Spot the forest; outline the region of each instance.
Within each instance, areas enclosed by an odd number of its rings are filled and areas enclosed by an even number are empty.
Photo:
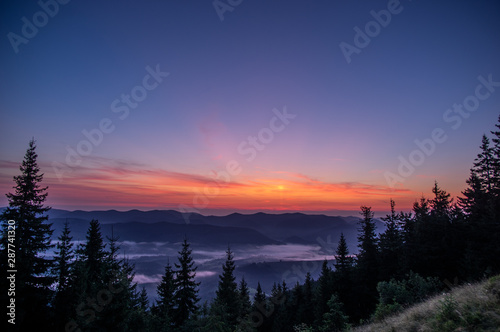
[[[455,199],[435,181],[430,198],[422,197],[415,201],[411,212],[397,212],[395,203],[391,198],[389,214],[382,219],[387,227],[377,234],[373,210],[368,206],[361,206],[357,244],[347,243],[344,236],[340,235],[334,261],[324,260],[319,278],[315,280],[308,274],[303,284],[287,285],[283,280],[276,280],[269,295],[264,293],[260,284],[251,286],[258,290],[252,295],[245,279],[235,280],[235,258],[229,246],[226,252],[226,259],[220,271],[218,287],[212,301],[202,303],[198,295],[199,282],[195,279],[197,269],[188,237],[180,245],[176,261],[166,261],[163,277],[157,288],[157,300],[150,301],[144,289],[139,289],[134,280],[134,267],[126,258],[119,258],[119,236],[103,237],[98,220],[92,220],[85,239],[80,245],[74,245],[68,223],[58,239],[52,239],[53,230],[46,214],[50,209],[45,203],[49,188],[42,185],[43,176],[37,162],[36,143],[31,139],[20,169],[21,174],[14,177],[14,192],[6,194],[10,205],[1,214],[0,264],[3,275],[1,281],[3,309],[7,308],[7,317],[4,321],[12,331],[221,331],[343,331],[367,322],[377,321],[457,285],[483,280],[500,273],[500,160],[500,118],[490,135],[483,135],[480,147],[461,195]],[[53,247],[55,251],[55,257],[44,254]]]

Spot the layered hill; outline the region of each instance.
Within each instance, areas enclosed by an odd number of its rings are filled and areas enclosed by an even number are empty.
[[[161,210],[145,211],[133,210],[122,212],[114,210],[102,211],[69,211],[53,209],[48,213],[56,231],[54,235],[57,237],[66,219],[70,224],[74,240],[84,240],[89,221],[93,219],[98,219],[102,226],[102,230],[105,235],[111,235],[111,229],[123,241],[148,242],[180,242],[186,235],[191,242],[207,245],[247,244],[256,245],[294,243],[299,244],[315,244],[323,247],[332,246],[338,241],[339,236],[342,231],[347,240],[353,247],[357,240],[357,222],[360,218],[352,217],[341,217],[321,215],[310,215],[299,213],[269,214],[265,213],[245,214],[234,213],[226,216],[205,216],[198,214],[185,214],[171,210]],[[377,222],[378,230],[382,231],[384,227],[383,223]]]

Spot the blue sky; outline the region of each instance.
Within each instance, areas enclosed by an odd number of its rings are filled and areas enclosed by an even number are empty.
[[[57,3],[58,9],[26,44],[19,44],[17,54],[9,39],[9,32],[22,37],[23,18],[43,20],[42,7],[36,1],[2,1],[0,31],[3,37],[0,52],[1,61],[0,188],[7,193],[31,136],[37,139],[39,156],[48,186],[51,206],[71,209],[118,208],[176,208],[182,203],[202,211],[267,210],[352,210],[364,203],[383,210],[391,196],[405,209],[423,193],[428,195],[435,179],[456,196],[463,188],[483,133],[493,129],[500,111],[500,88],[493,92],[454,130],[443,118],[445,111],[474,93],[481,77],[500,82],[500,5],[493,1],[340,1],[242,1],[220,18],[211,1],[125,1]],[[399,156],[406,158],[416,149],[415,141],[428,139],[435,128],[441,128],[447,137],[403,182],[388,186],[386,172],[398,174]],[[238,150],[239,145],[269,126],[275,108],[281,112],[285,109],[296,116],[249,162]],[[169,73],[122,121],[110,105],[142,84],[148,70],[158,68]],[[398,8],[390,19],[348,63],[339,45],[344,42],[355,46],[355,26],[364,31],[367,23],[375,20],[371,12]],[[98,128],[102,119],[109,119],[114,127],[75,168],[66,164],[67,148],[76,150],[78,143],[87,138],[81,132]],[[194,206],[196,193],[214,185],[209,175],[223,171],[231,160],[237,161],[242,170],[210,196],[205,193],[208,203]],[[53,164],[69,167],[62,177],[56,174]],[[42,1],[51,11],[55,1]]]

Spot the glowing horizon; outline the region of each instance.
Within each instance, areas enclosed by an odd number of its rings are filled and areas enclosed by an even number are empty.
[[[361,205],[371,206],[377,214],[389,210],[389,199],[395,199],[397,210],[409,211],[415,201],[423,195],[430,199],[432,181],[428,185],[428,190],[419,193],[408,189],[351,182],[332,183],[314,179],[302,174],[285,172],[271,172],[269,177],[261,176],[254,178],[240,176],[228,182],[208,176],[151,169],[136,165],[125,166],[122,162],[118,168],[113,160],[108,165],[89,169],[80,169],[63,181],[59,181],[48,172],[42,184],[49,186],[47,204],[55,208],[71,210],[102,210],[114,209],[122,211],[137,209],[147,210],[160,209],[168,209],[206,214],[229,214],[233,212],[287,212],[291,211],[321,213],[333,215],[337,212],[355,211],[351,215],[356,215]],[[5,169],[10,168],[10,174],[17,175],[19,165],[13,162],[0,164]],[[9,178],[4,176],[0,183],[4,187],[8,186]],[[0,206],[6,206],[8,201],[4,198],[0,202]],[[42,163],[42,171],[48,167]],[[450,192],[455,197],[455,192]]]
[[[471,3],[410,1],[392,1],[390,9],[385,1],[342,1],[288,2],[245,1],[221,18],[210,3],[168,1],[104,3],[71,2],[60,6],[56,14],[47,16],[37,2],[10,2],[1,9],[3,45],[0,49],[1,64],[0,179],[0,206],[8,205],[4,194],[10,191],[30,138],[35,137],[44,184],[49,186],[48,204],[59,209],[178,209],[182,206],[205,213],[230,213],[234,211],[292,211],[313,212],[358,211],[361,205],[371,206],[374,211],[389,211],[389,199],[395,199],[397,210],[408,211],[422,195],[430,199],[434,180],[455,198],[463,191],[483,134],[494,129],[500,107],[500,81],[499,4],[492,2]],[[45,15],[48,21],[28,38],[26,24]],[[391,16],[382,26],[376,13],[392,9]]]

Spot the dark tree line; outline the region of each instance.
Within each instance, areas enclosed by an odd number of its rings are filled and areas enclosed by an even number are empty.
[[[500,195],[500,118],[491,140],[485,135],[467,181],[467,187],[456,201],[435,182],[431,198],[423,197],[416,201],[410,213],[396,212],[395,202],[390,200],[390,213],[384,218],[385,230],[377,235],[376,224],[370,207],[362,206],[356,255],[352,255],[342,233],[340,237],[333,262],[324,261],[319,278],[314,281],[308,272],[304,284],[287,285],[283,280],[274,284],[270,294],[265,294],[259,282],[253,297],[244,278],[238,282],[234,275],[235,265],[233,252],[228,248],[214,299],[201,305],[198,295],[199,283],[195,281],[196,270],[190,245],[185,238],[175,263],[166,262],[165,271],[157,288],[157,300],[150,305],[145,289],[139,290],[134,282],[134,267],[125,259],[118,258],[118,238],[113,236],[103,239],[98,220],[92,220],[84,242],[74,248],[69,226],[67,222],[55,246],[51,242],[52,230],[46,213],[50,208],[44,205],[48,188],[41,185],[43,178],[36,161],[35,142],[31,141],[20,169],[21,175],[14,177],[14,192],[7,194],[10,206],[1,214],[0,267],[4,275],[8,269],[9,248],[9,220],[15,220],[16,306],[16,325],[9,325],[10,330],[118,331],[341,331],[362,321],[382,318],[443,289],[452,283],[474,281],[500,273]],[[6,276],[1,279],[2,290],[10,289],[9,280]],[[7,306],[10,300],[6,292],[2,291],[2,304]],[[50,257],[45,253],[55,248],[55,257]]]

